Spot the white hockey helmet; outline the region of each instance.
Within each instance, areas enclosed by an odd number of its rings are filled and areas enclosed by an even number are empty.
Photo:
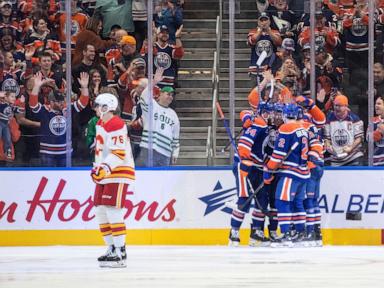
[[[100,112],[102,114],[106,113],[110,111],[116,111],[118,107],[118,100],[116,96],[112,94],[108,93],[102,93],[97,96],[95,100],[95,104],[97,108]]]

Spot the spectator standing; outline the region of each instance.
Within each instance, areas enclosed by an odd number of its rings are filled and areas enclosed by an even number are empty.
[[[15,35],[13,30],[6,28],[0,30],[0,50],[3,52],[11,52],[13,55],[16,62],[16,63],[25,61],[24,50],[22,46],[18,44],[16,44]]]
[[[40,126],[40,121],[32,111],[29,105],[28,106],[30,95],[34,85],[34,77],[30,77],[25,81],[25,85],[21,95],[16,102],[22,112],[22,113],[15,114],[17,121],[20,125],[21,134],[21,138],[16,145],[16,149],[19,153],[15,156],[20,156],[21,160],[24,165],[33,166],[37,166],[40,164],[39,155],[39,148],[40,138],[39,134]],[[44,99],[42,94],[40,92],[38,100],[39,103],[44,104]]]
[[[369,19],[368,12],[368,2],[365,0],[357,0],[355,6],[347,11],[345,13],[343,17],[343,32],[346,44],[345,51],[346,49],[346,63],[351,76],[350,83],[358,82],[366,82],[367,74],[366,72],[368,65],[368,26]]]
[[[35,73],[39,71],[41,72],[45,80],[48,80],[44,83],[48,84],[49,82],[51,86],[62,91],[64,90],[65,83],[64,76],[61,65],[54,65],[53,62],[52,54],[47,51],[43,51],[39,56],[38,61],[39,66],[35,66],[34,70]],[[44,87],[42,93],[46,99],[50,91],[46,90]],[[31,60],[30,56],[26,54],[27,66]],[[46,87],[48,85],[43,85]]]
[[[85,29],[86,24],[88,20],[88,16],[80,12],[79,11],[77,6],[78,0],[71,0],[71,11],[72,13],[71,18],[72,22],[71,33],[71,50],[73,54],[75,48],[78,34]],[[65,55],[66,43],[66,15],[65,11],[60,11],[53,15],[50,19],[57,27],[58,38],[61,44],[61,47],[63,52],[63,56]]]
[[[29,105],[40,121],[41,124],[40,129],[41,138],[40,139],[40,157],[42,166],[57,167],[64,167],[66,164],[66,155],[67,149],[72,149],[66,141],[67,126],[66,117],[67,110],[65,106],[65,99],[64,95],[56,90],[52,91],[49,96],[49,105],[43,105],[38,102],[38,97],[40,90],[45,81],[41,72],[35,75],[35,80],[33,89],[29,99]],[[89,95],[88,89],[89,75],[86,73],[81,73],[80,78],[76,79],[80,82],[81,92],[81,97],[71,105],[73,105],[72,113],[77,113],[87,106]]]
[[[147,166],[149,133],[149,101],[152,101],[153,109],[153,135],[152,139],[153,143],[153,167],[164,166],[168,166],[175,163],[179,154],[179,143],[180,123],[177,114],[173,109],[169,107],[173,99],[174,90],[171,86],[166,86],[161,89],[161,91],[157,101],[149,98],[149,87],[146,88],[141,95],[141,103],[143,123],[143,130],[142,139],[140,145],[141,149],[137,162],[137,166]],[[155,76],[154,82],[157,82],[156,77],[161,74],[162,70],[159,70]]]
[[[315,30],[315,43],[317,47],[324,47],[327,53],[333,55],[335,49],[340,43],[339,35],[337,31],[334,27],[326,25],[326,19],[320,10],[319,12],[316,12],[315,19],[316,23]],[[298,42],[301,47],[305,47],[303,46],[310,43],[310,29],[309,25],[303,29],[298,38]]]
[[[145,61],[141,58],[137,58],[132,60],[129,67],[120,77],[118,82],[120,90],[120,101],[122,104],[122,118],[126,121],[132,121],[132,111],[133,107],[137,104],[139,96],[136,100],[134,96],[133,98],[132,92],[138,85],[141,78],[144,78],[146,73],[146,65]]]
[[[3,151],[5,156],[7,160],[12,160],[13,156],[12,155],[12,142],[9,124],[11,119],[13,118],[15,113],[19,113],[19,109],[15,106],[16,97],[15,93],[9,92],[0,92],[3,99],[4,100],[0,99],[0,134],[3,145]]]
[[[265,13],[261,13],[260,17],[258,19],[258,26],[256,29],[252,29],[248,34],[248,44],[251,48],[251,57],[249,69],[249,73],[251,77],[255,79],[255,87],[257,84],[257,77],[267,69],[271,67],[274,74],[278,68],[274,67],[278,64],[276,60],[275,64],[277,47],[281,46],[282,40],[279,32],[275,30],[272,30],[270,26],[271,24],[269,16]],[[267,56],[259,68],[256,65],[258,60],[263,51],[267,52]]]
[[[106,73],[104,68],[94,60],[96,60],[96,51],[94,46],[90,44],[87,44],[84,48],[82,52],[82,60],[80,64],[72,68],[72,75],[73,79],[78,79],[80,76],[81,72],[85,72],[88,74],[93,69],[95,69],[99,71],[102,79],[102,86],[106,85]],[[78,94],[79,96],[79,83],[76,81],[74,81],[72,89],[74,93]]]
[[[0,54],[0,68],[0,85],[2,91],[12,91],[18,96],[20,92],[20,88],[22,81],[24,78],[25,74],[20,66],[15,64],[14,58],[12,52],[5,52]]]
[[[109,51],[107,59],[108,65],[108,84],[114,84],[118,82],[118,78],[127,70],[131,63],[135,58],[139,58],[140,56],[136,51],[136,40],[133,36],[127,35],[122,37],[119,43],[119,48],[114,51]]]
[[[11,1],[2,1],[0,4],[0,30],[7,28],[12,30],[16,40],[19,43],[21,43],[21,35],[22,29],[17,20],[14,16],[14,9],[13,5]]]
[[[129,133],[131,141],[133,155],[135,160],[140,150],[140,145],[142,133],[141,108],[139,101],[142,91],[146,88],[148,80],[145,78],[146,70],[146,62],[141,58],[136,58],[131,63],[129,69],[120,76],[119,81],[120,103],[122,103],[122,118],[126,123],[129,128]]]
[[[82,59],[82,52],[87,45],[90,44],[94,46],[96,50],[96,62],[97,60],[100,53],[103,53],[115,43],[113,39],[108,40],[104,40],[100,37],[100,33],[103,28],[103,23],[101,17],[98,13],[95,13],[87,22],[85,29],[78,34],[77,39],[76,45],[72,62],[72,65],[75,66],[80,64]]]
[[[334,105],[334,111],[328,114],[324,130],[325,148],[330,155],[329,160],[331,166],[354,166],[361,165],[363,156],[362,145],[364,134],[364,127],[363,123],[358,116],[349,110],[348,105],[349,105],[347,96],[342,95],[335,96]]]
[[[177,0],[169,0],[164,2],[165,3],[163,7],[161,7],[160,11],[154,15],[154,19],[155,27],[160,27],[164,25],[168,27],[169,35],[169,43],[174,44],[176,40],[176,31],[180,29],[183,24],[183,13],[181,8],[177,4]]]
[[[154,50],[153,54],[154,58],[154,65],[153,69],[155,73],[160,67],[163,71],[163,79],[156,84],[161,88],[167,86],[174,87],[175,80],[177,68],[177,64],[176,60],[180,60],[184,54],[184,49],[180,38],[181,34],[182,26],[176,32],[176,44],[174,45],[170,44],[169,39],[169,31],[167,26],[162,26],[157,28],[157,40],[154,46]],[[142,50],[142,54],[146,60],[148,56],[146,44]]]
[[[295,37],[295,33],[297,26],[298,20],[294,12],[289,9],[287,0],[275,0],[273,5],[269,7],[267,11],[269,16],[271,20],[271,29],[279,31],[282,38],[290,37],[291,38]]]
[[[24,40],[24,47],[27,49],[32,46],[33,46],[37,55],[41,54],[44,51],[49,51],[52,55],[52,60],[59,62],[61,61],[62,53],[60,43],[55,35],[49,30],[47,25],[48,21],[45,16],[41,15],[42,16],[36,18],[32,21],[32,25],[33,29],[31,34]]]
[[[128,32],[133,32],[134,28],[132,16],[132,0],[117,0],[113,1],[109,0],[97,0],[96,3],[95,9],[99,11],[103,18],[103,25],[104,23],[103,29],[102,36],[106,38],[109,34],[113,25],[119,25],[120,27]]]

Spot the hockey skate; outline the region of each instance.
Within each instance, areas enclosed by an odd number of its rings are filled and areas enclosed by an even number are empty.
[[[292,243],[294,247],[305,247],[306,235],[305,231],[300,231],[302,232],[297,232],[294,237],[294,239],[292,236]]]
[[[115,249],[114,245],[109,245],[111,246],[108,246],[107,250],[104,254],[97,258],[100,267],[108,267],[106,261],[111,255],[115,254]]]
[[[5,152],[6,160],[7,161],[11,161],[12,159],[12,150],[11,149],[7,149],[6,154]]]
[[[239,230],[231,228],[229,238],[229,242],[228,246],[237,247],[239,246],[240,242],[239,234]]]
[[[250,240],[249,241],[249,246],[254,247],[266,247],[270,246],[270,240],[264,235],[264,231],[260,229],[253,229],[251,228]]]
[[[116,248],[112,245],[113,246],[109,246],[107,252],[103,255],[98,258],[99,264],[100,267],[105,268],[122,268],[126,267],[126,253],[125,246]]]
[[[315,246],[318,247],[322,247],[323,245],[322,236],[321,229],[316,227],[315,227]]]
[[[269,238],[272,243],[274,240],[279,238],[279,236],[276,230],[269,230]]]
[[[292,248],[293,246],[292,240],[290,232],[286,232],[282,237],[276,238],[271,242],[271,247],[275,248],[284,247]]]
[[[311,233],[307,233],[307,235],[305,239],[304,240],[304,246],[307,247],[314,247],[316,246],[316,242],[315,233],[313,232],[309,232]]]

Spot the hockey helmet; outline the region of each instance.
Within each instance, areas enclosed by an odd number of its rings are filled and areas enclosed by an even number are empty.
[[[102,115],[105,113],[112,111],[116,111],[118,107],[118,100],[116,96],[112,94],[108,93],[103,93],[99,95],[98,95],[95,100],[95,105],[97,109],[99,109],[100,114]]]
[[[258,106],[258,112],[260,116],[263,113],[269,113],[273,112],[273,104],[268,102],[260,102],[260,104]]]
[[[295,104],[286,104],[284,107],[283,111],[283,115],[284,119],[292,119],[296,120],[304,118],[303,117],[303,111],[301,107]]]

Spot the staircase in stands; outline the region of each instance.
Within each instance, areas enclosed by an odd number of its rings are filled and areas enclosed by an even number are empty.
[[[212,123],[212,69],[216,47],[216,18],[219,13],[219,0],[198,1],[186,1],[184,9],[184,26],[182,38],[185,54],[180,63],[177,93],[175,98],[176,104],[176,110],[181,123],[181,130],[180,141],[181,145],[178,165],[195,165],[207,166],[206,148],[208,128]],[[242,0],[236,2],[235,27],[235,91],[236,133],[241,129],[238,117],[240,111],[248,107],[247,96],[252,87],[252,83],[247,73],[250,56],[250,48],[246,45],[247,32],[256,26],[257,13],[255,0]],[[220,58],[220,81],[219,100],[224,112],[228,117],[229,107],[229,81],[228,18],[228,1],[224,1],[222,48]],[[217,133],[217,156],[215,160],[215,165],[229,165],[231,160],[228,152],[222,152],[223,147],[229,142],[223,123],[219,119]]]

